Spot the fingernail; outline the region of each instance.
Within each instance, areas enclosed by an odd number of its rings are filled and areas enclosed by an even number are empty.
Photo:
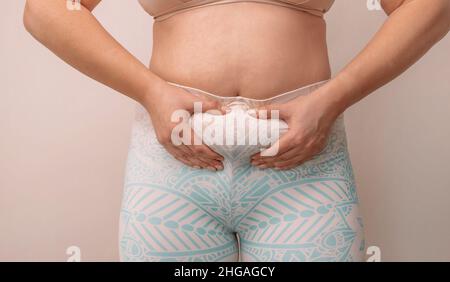
[[[222,106],[221,108],[222,112],[227,113],[231,112],[231,108],[230,108],[226,106]]]
[[[267,168],[267,165],[257,165],[258,168],[265,169]]]
[[[201,169],[201,167],[199,166],[193,166],[193,168],[197,169]]]
[[[214,171],[215,173],[216,169],[216,168],[210,166],[206,168],[209,169],[207,170]]]
[[[255,109],[251,109],[247,111],[248,114],[253,117],[257,117],[257,113]]]
[[[219,170],[223,170],[225,168],[223,166],[219,165],[215,167],[217,168],[215,169]]]

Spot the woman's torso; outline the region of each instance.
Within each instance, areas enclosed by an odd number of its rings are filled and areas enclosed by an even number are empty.
[[[162,21],[155,22],[152,59],[149,68],[165,80],[201,89],[222,96],[240,96],[257,99],[265,99],[290,90],[330,78],[330,69],[326,41],[326,25],[323,18],[304,12],[284,7],[252,2],[240,2],[230,4],[209,6],[182,12]]]

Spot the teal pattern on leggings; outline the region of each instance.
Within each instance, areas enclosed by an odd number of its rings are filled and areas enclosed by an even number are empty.
[[[336,121],[325,149],[313,159],[294,169],[283,171],[255,168],[245,159],[230,156],[224,160],[224,171],[214,172],[190,168],[175,159],[158,143],[147,112],[138,105],[128,157],[125,183],[120,222],[120,256],[122,261],[339,261],[362,261],[364,254],[363,225],[358,209],[358,203],[351,163],[348,154],[345,130],[342,116]]]

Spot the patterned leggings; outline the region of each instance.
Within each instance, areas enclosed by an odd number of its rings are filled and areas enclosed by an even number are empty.
[[[138,105],[129,152],[120,221],[120,257],[122,261],[262,261],[362,261],[364,254],[363,225],[358,210],[358,199],[356,194],[352,168],[348,153],[343,117],[339,117],[332,129],[326,148],[313,159],[291,170],[283,171],[256,168],[250,165],[248,159],[236,154],[229,154],[225,158],[223,171],[214,172],[190,168],[175,159],[158,143],[147,112]],[[263,102],[278,102],[311,92],[320,85],[316,84],[286,93]],[[192,88],[184,87],[187,91],[203,94],[207,92]],[[250,104],[263,100],[247,99]]]

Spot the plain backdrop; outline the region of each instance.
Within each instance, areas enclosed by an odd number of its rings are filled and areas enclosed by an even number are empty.
[[[66,249],[70,246],[79,246],[82,261],[118,261],[118,223],[125,163],[134,108],[133,101],[82,75],[67,65],[38,43],[23,29],[22,18],[24,0],[3,0],[0,23],[0,261],[67,261]],[[450,37],[446,37],[405,74],[348,110],[346,116],[350,151],[357,181],[359,195],[365,220],[367,246],[379,246],[384,261],[450,260]],[[329,45],[332,68],[335,73],[351,60],[366,44],[386,18],[382,11],[369,11],[364,0],[338,0],[327,16]],[[148,64],[152,44],[151,19],[140,7],[137,1],[104,1],[94,12],[107,29],[129,50],[144,63]]]

